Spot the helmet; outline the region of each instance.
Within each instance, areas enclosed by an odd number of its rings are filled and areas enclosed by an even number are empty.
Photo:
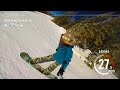
[[[61,39],[63,43],[70,45],[75,45],[76,41],[76,40],[73,34],[69,33],[64,33],[63,35],[62,33]]]

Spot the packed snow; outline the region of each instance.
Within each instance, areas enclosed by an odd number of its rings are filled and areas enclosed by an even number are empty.
[[[47,78],[29,65],[23,60],[21,59],[20,54],[22,52],[27,52],[33,58],[45,56],[55,53],[59,42],[60,36],[61,34],[65,32],[65,29],[61,27],[60,27],[51,21],[54,18],[50,16],[39,12],[21,11],[1,11],[0,14],[0,79],[47,79]],[[84,62],[84,61],[90,52],[89,50],[85,51],[76,47],[73,49],[74,53],[73,57],[63,76],[65,80],[66,79],[116,79],[116,77],[111,73],[107,75],[104,76],[99,74],[94,70],[90,69]],[[41,65],[46,68],[49,64],[53,63],[53,60],[52,62],[48,62],[40,64]],[[56,75],[60,67],[59,65],[52,73]]]

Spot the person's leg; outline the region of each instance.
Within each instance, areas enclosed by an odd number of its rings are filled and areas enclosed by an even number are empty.
[[[44,72],[44,68],[38,64],[33,64],[34,68],[35,68],[42,73]]]
[[[29,62],[34,65],[37,70],[47,75],[49,75],[56,67],[60,65],[58,62],[55,62],[51,64],[45,69],[38,64],[39,63],[50,61],[55,61],[53,57],[53,55],[49,55],[49,56],[42,57],[33,59]]]
[[[57,66],[61,65],[57,62],[53,62],[55,63],[50,64],[46,69],[45,68],[43,73],[47,75],[51,73],[56,67],[57,69]]]
[[[38,58],[33,59],[29,62],[32,64],[43,63],[43,62],[54,61],[53,55],[48,55],[50,56],[46,56]]]

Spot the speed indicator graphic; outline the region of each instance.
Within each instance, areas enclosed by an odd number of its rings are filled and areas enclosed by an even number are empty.
[[[100,55],[96,58],[94,63],[94,67],[97,73],[102,74],[100,75],[105,75],[109,74],[109,68],[114,69],[115,63],[113,58],[108,54],[102,54]],[[111,64],[110,65],[110,63],[111,63]]]

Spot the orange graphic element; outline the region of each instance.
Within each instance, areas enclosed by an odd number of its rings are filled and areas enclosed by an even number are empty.
[[[102,54],[106,57],[109,58],[112,62],[112,69],[114,69],[115,65],[114,59],[109,55],[107,54]]]

